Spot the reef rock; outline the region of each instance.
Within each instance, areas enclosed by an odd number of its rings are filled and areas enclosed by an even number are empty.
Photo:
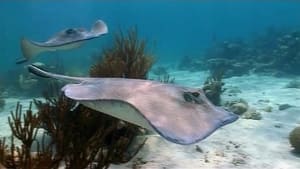
[[[228,109],[232,112],[236,114],[241,115],[247,111],[248,107],[248,105],[246,101],[242,99],[238,99],[240,100],[235,100],[225,103],[225,106],[229,108]]]
[[[293,129],[289,135],[289,141],[292,146],[293,148],[294,146],[295,151],[299,153],[300,153],[300,127],[295,127],[297,128]]]
[[[272,112],[273,108],[272,106],[268,106],[262,109],[262,110],[266,112]]]
[[[278,110],[285,110],[294,106],[287,104],[280,104],[278,108]]]
[[[244,120],[245,119],[260,120],[262,119],[262,117],[261,113],[256,111],[257,110],[253,108],[249,108],[243,115]]]

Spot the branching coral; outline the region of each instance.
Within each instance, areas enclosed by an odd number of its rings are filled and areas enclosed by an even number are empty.
[[[120,31],[115,37],[113,46],[109,49],[105,49],[102,54],[102,55],[95,65],[92,66],[90,70],[90,75],[93,77],[117,77],[134,78],[147,79],[147,74],[149,70],[154,62],[154,57],[150,54],[146,52],[147,44],[145,40],[141,40],[138,38],[137,29],[132,29],[128,31],[127,35]]]
[[[41,142],[42,149],[38,146],[36,156],[31,151],[33,143],[36,139],[38,128],[40,123],[38,116],[32,112],[31,107],[32,104],[30,102],[29,108],[24,115],[22,112],[22,108],[21,104],[17,103],[15,112],[11,112],[11,117],[9,117],[9,124],[13,135],[11,138],[11,144],[9,148],[5,143],[5,139],[1,142],[0,147],[1,152],[0,161],[5,167],[10,168],[35,169],[42,169],[51,168],[52,160],[51,162],[52,153],[51,148],[45,148],[44,142]],[[14,137],[21,141],[21,145],[16,147]],[[40,145],[40,143],[36,144]]]
[[[80,105],[74,109],[71,108],[74,106],[72,101],[63,96],[58,99],[47,99],[46,104],[36,100],[35,102],[39,110],[39,114],[42,125],[52,139],[52,144],[55,146],[56,152],[54,157],[55,161],[65,161],[66,168],[79,168],[77,169],[85,168],[91,165],[92,163],[99,168],[106,168],[112,163],[119,163],[126,162],[132,158],[135,153],[132,155],[127,156],[127,151],[134,136],[139,132],[139,128],[127,124],[120,128],[120,121],[106,115]],[[134,150],[136,153],[140,147]]]
[[[2,138],[0,141],[0,167],[1,169],[1,164],[5,164],[3,163],[7,160],[6,157],[7,159],[7,154],[8,146],[6,144],[6,138]]]
[[[211,73],[211,74],[206,80],[203,87],[204,92],[207,97],[212,103],[216,105],[220,105],[221,99],[221,95],[224,91],[224,89],[222,89],[222,87],[224,84],[222,81],[223,76],[224,72],[222,69],[220,69],[218,70]]]
[[[79,106],[72,110],[73,102],[62,95],[59,99],[52,99],[46,98],[46,103],[35,100],[39,112],[35,115],[31,110],[31,104],[25,114],[22,115],[22,106],[18,103],[15,112],[12,112],[9,121],[10,126],[13,134],[10,147],[5,144],[5,138],[0,143],[0,163],[9,168],[36,169],[60,168],[63,161],[66,169],[104,168],[108,168],[111,163],[119,164],[129,161],[139,150],[145,143],[145,139],[132,147],[136,134],[141,132],[139,128],[130,124],[125,123],[121,126],[120,121],[85,107]],[[42,139],[37,139],[37,131],[43,128],[44,132]],[[21,146],[16,146],[14,137],[21,141]],[[35,140],[37,144],[36,152],[31,152]],[[46,135],[50,136],[50,144],[45,142]]]

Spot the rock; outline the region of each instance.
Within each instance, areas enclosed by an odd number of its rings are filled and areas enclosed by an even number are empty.
[[[243,118],[245,119],[260,120],[262,119],[262,116],[260,112],[257,112],[254,108],[250,108],[243,114]]]
[[[278,108],[278,110],[285,110],[291,107],[294,107],[292,105],[286,104],[280,104]]]
[[[267,99],[261,99],[257,101],[260,103],[269,103],[271,101]]]
[[[266,112],[272,112],[273,107],[272,106],[268,106],[262,109],[262,110]]]
[[[274,127],[277,128],[282,128],[284,126],[281,124],[275,124]]]
[[[289,135],[289,139],[290,143],[297,153],[300,153],[300,127],[297,127],[291,131]]]
[[[248,105],[244,103],[240,102],[241,103],[235,103],[230,106],[230,110],[234,113],[240,115],[246,112],[248,108]]]

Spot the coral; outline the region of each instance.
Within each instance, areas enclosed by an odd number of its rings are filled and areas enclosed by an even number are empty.
[[[95,62],[97,63],[93,65],[90,70],[90,76],[95,77],[117,77],[134,78],[145,79],[147,78],[147,74],[154,62],[154,57],[150,54],[146,52],[147,44],[145,40],[141,40],[138,38],[137,29],[132,29],[128,31],[127,36],[125,36],[121,31],[115,36],[114,41],[114,45],[109,49],[105,49],[101,55],[100,59]]]
[[[240,115],[246,112],[248,108],[248,105],[243,103],[235,103],[230,106],[230,110],[234,113]]]
[[[294,146],[295,151],[299,153],[300,153],[300,127],[297,127],[295,128],[290,132],[289,137],[289,141],[292,146],[293,148]]]
[[[295,32],[288,33],[282,36],[278,37],[278,45],[273,54],[274,56],[274,60],[273,65],[274,69],[278,69],[282,71],[287,73],[299,75],[300,71],[298,67],[300,63],[300,31],[293,31]]]
[[[275,76],[279,76],[291,74],[296,75],[300,75],[300,69],[297,67],[300,63],[300,31],[288,31],[276,30],[273,28],[269,28],[261,35],[254,36],[250,39],[236,39],[218,42],[209,48],[199,57],[185,57],[180,60],[178,68],[181,69],[194,71],[205,70],[215,71],[217,69],[221,68],[226,70],[224,77],[239,76],[253,72],[267,74]]]
[[[245,119],[260,120],[262,119],[262,117],[261,113],[256,111],[256,109],[252,108],[248,108],[248,110],[244,113],[242,117]]]
[[[211,74],[206,80],[203,87],[203,91],[204,91],[206,96],[212,103],[216,105],[220,105],[221,99],[221,95],[225,90],[221,87],[225,84],[222,82],[223,72],[224,71],[220,70],[218,71],[211,72]]]
[[[12,113],[8,120],[13,134],[10,147],[5,144],[5,138],[0,143],[0,164],[8,168],[39,169],[53,168],[53,169],[61,167],[61,162],[64,162],[66,169],[106,168],[112,163],[117,164],[127,162],[137,153],[144,144],[147,139],[141,139],[137,143],[134,138],[137,134],[143,132],[137,127],[120,121],[80,105],[74,109],[71,109],[74,105],[72,101],[63,96],[58,99],[54,99],[46,98],[46,103],[36,100],[34,100],[39,112],[34,114],[31,110],[31,102],[26,112],[22,117],[22,106],[17,102],[16,111]],[[38,130],[44,131],[41,141],[37,136]],[[37,142],[36,152],[32,154],[33,142]],[[21,141],[21,145],[16,147],[14,137]],[[45,144],[45,136],[50,136],[50,143]]]
[[[22,143],[22,147],[21,149],[17,148],[17,156],[20,157],[25,157],[20,159],[19,164],[25,168],[29,168],[32,166],[31,149],[32,144],[36,137],[38,129],[39,123],[38,117],[32,113],[31,108],[31,102],[29,108],[26,112],[26,113],[23,117],[23,123],[22,121],[22,117],[21,115],[22,111],[22,107],[23,106],[18,103],[17,104],[15,113],[11,112],[11,118],[9,117],[8,119],[9,125],[13,134],[13,136],[20,140]]]
[[[85,168],[92,164],[92,163],[99,168],[106,168],[112,163],[118,164],[119,163],[123,163],[129,161],[138,151],[144,144],[145,140],[132,150],[132,153],[128,153],[131,144],[135,136],[141,132],[139,128],[130,124],[122,122],[114,118],[80,105],[73,109],[74,103],[69,99],[63,96],[62,96],[57,99],[53,99],[47,98],[46,104],[36,100],[35,102],[39,110],[39,116],[43,127],[51,137],[52,143],[55,147],[56,151],[54,158],[55,161],[65,161],[66,168],[79,168],[77,169]],[[121,123],[125,123],[122,126]]]
[[[6,144],[6,138],[2,138],[0,141],[0,168],[2,167],[1,164],[4,164],[7,160],[7,156],[8,146]]]
[[[162,66],[159,66],[152,69],[153,74],[158,78],[154,79],[156,80],[163,83],[175,83],[175,78],[170,76],[170,75],[167,70],[167,68]]]
[[[169,74],[164,74],[166,75],[162,75],[158,76],[157,82],[158,81],[164,83],[175,83],[175,78],[170,76]]]
[[[233,100],[225,102],[225,104],[224,105],[232,112],[236,114],[241,115],[245,113],[248,109],[249,108],[248,104],[245,100],[241,99],[235,99],[237,100]]]
[[[10,168],[35,169],[42,169],[51,168],[52,160],[51,162],[52,151],[50,147],[46,148],[43,141],[40,144],[36,139],[39,126],[39,120],[38,116],[31,111],[32,104],[30,102],[29,108],[24,115],[22,112],[22,105],[18,103],[17,104],[15,112],[11,112],[11,117],[8,118],[9,124],[13,135],[11,138],[11,144],[9,148],[5,143],[5,139],[2,140],[0,146],[0,153],[1,151],[0,161],[5,167]],[[37,146],[37,152],[34,156],[31,151],[35,140],[37,144],[42,146]],[[21,141],[21,145],[17,146],[16,147],[15,138]]]

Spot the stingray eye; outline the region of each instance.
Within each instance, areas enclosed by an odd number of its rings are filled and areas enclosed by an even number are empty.
[[[198,92],[192,92],[192,95],[195,97],[199,97],[200,93]]]
[[[77,32],[73,29],[71,28],[70,28],[65,31],[67,34],[73,34]]]
[[[187,102],[199,104],[203,104],[204,102],[200,96],[199,98],[200,94],[199,92],[184,92],[183,95],[185,101]]]

